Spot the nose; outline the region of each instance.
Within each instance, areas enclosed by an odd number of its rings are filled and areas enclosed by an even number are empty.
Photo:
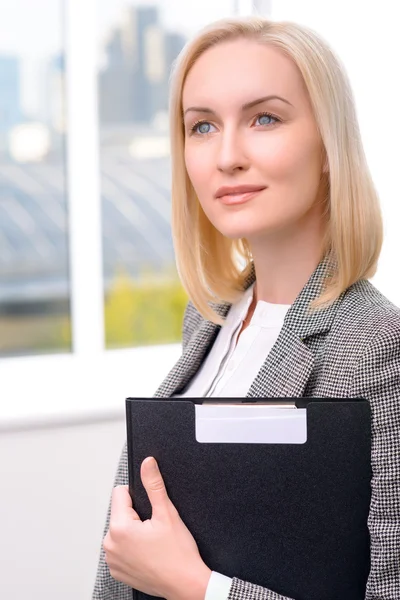
[[[232,128],[233,129],[227,129],[220,135],[217,159],[217,167],[219,171],[231,174],[236,171],[240,171],[248,169],[249,163],[240,133]]]

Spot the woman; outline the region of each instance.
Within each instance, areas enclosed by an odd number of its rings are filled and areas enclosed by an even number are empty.
[[[400,312],[367,281],[375,272],[382,242],[382,229],[379,205],[363,152],[351,92],[342,67],[325,43],[309,30],[294,24],[253,19],[218,22],[205,29],[185,48],[177,64],[172,82],[171,108],[173,229],[179,273],[191,300],[184,316],[182,356],[155,394],[159,397],[184,396],[270,396],[363,397],[370,401],[373,416],[372,465],[372,498],[370,510],[371,567],[365,597],[370,600],[396,600],[400,597]],[[283,596],[271,590],[211,572],[200,556],[195,542],[168,498],[156,461],[150,457],[142,464],[142,479],[153,507],[152,520],[142,523],[132,507],[127,489],[126,452],[121,459],[112,501],[110,527],[105,539],[94,595],[94,599],[130,599],[130,586],[169,600],[255,599],[283,600]]]

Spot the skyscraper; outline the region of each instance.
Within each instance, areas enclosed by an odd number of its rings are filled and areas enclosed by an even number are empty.
[[[172,62],[184,44],[184,36],[167,32],[163,28],[159,19],[159,9],[155,6],[130,6],[125,10],[120,26],[113,31],[106,48],[107,66],[100,75],[99,83],[100,101],[100,115],[103,123],[123,123],[127,122],[150,123],[156,113],[167,109],[168,97],[167,93],[169,73]]]
[[[105,49],[108,62],[107,67],[99,74],[99,105],[100,119],[103,124],[113,124],[130,123],[135,120],[134,109],[134,76],[135,70],[132,62],[131,47],[127,47],[121,30],[117,29],[112,32],[111,37]]]

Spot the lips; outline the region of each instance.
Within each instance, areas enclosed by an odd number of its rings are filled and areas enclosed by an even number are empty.
[[[266,189],[266,186],[248,185],[240,185],[242,186],[227,187],[229,186],[222,187],[218,189],[214,197],[224,204],[229,205],[236,205],[241,204],[246,202],[252,198],[260,192]]]
[[[267,186],[257,185],[242,185],[238,186],[224,186],[219,188],[215,194],[215,198],[220,198],[226,196],[231,196],[244,194],[249,193],[258,192],[264,189]]]

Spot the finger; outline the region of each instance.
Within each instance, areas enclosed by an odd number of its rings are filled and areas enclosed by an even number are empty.
[[[152,518],[157,518],[162,520],[170,516],[172,504],[169,499],[164,482],[156,461],[153,457],[148,457],[143,462],[141,466],[141,478],[149,499],[152,506]]]
[[[108,548],[109,550],[110,538],[110,534],[108,530],[107,533],[104,538],[102,544],[104,551],[104,552],[107,556]]]
[[[111,508],[111,519],[120,521],[125,518],[140,520],[139,516],[133,508],[131,496],[130,496],[128,487],[127,485],[115,486],[112,493]]]

